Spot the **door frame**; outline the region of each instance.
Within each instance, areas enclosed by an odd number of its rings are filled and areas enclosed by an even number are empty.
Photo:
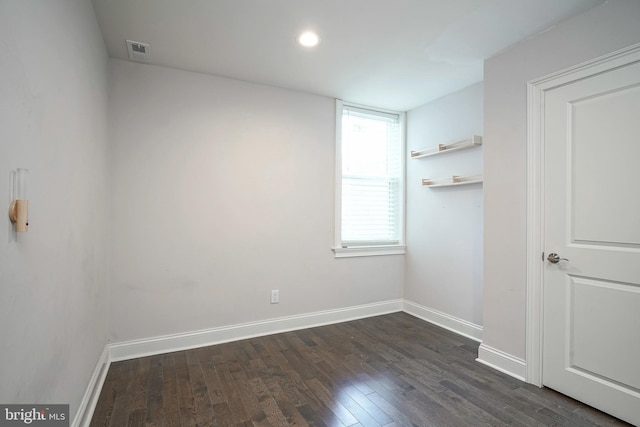
[[[547,92],[565,84],[635,62],[640,61],[640,43],[639,43],[528,82],[527,88],[527,249],[526,298],[526,382],[542,387],[543,369],[543,303],[544,261],[543,252],[545,247],[544,236],[545,229],[544,178],[545,163],[544,130],[545,97]]]

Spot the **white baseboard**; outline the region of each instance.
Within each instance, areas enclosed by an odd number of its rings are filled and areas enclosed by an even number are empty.
[[[97,363],[86,390],[72,423],[70,427],[88,427],[89,425],[104,383],[110,364],[108,345],[105,347]]]
[[[526,381],[526,362],[522,359],[516,357],[486,345],[482,343],[479,348],[477,361],[522,381]]]
[[[472,323],[438,311],[404,299],[404,307],[403,311],[414,316],[433,324],[479,342],[482,342],[482,326]]]
[[[302,329],[402,311],[402,299],[387,301],[332,310],[322,311],[261,321],[221,327],[197,331],[118,343],[109,345],[110,361],[117,361],[189,349],[289,331]]]

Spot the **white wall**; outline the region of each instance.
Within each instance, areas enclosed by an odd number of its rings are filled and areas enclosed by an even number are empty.
[[[526,268],[526,208],[527,186],[526,182],[527,160],[526,152],[527,122],[526,85],[528,81],[633,44],[640,42],[640,0],[611,0],[606,3],[562,24],[547,32],[485,61],[485,118],[484,169],[485,173],[484,192],[485,207],[484,218],[484,278],[483,343],[521,359],[525,356]]]
[[[482,147],[407,161],[407,244],[405,288],[405,299],[429,308],[477,325],[482,325],[482,184],[465,186],[429,189],[421,186],[421,179],[482,173]],[[479,83],[408,112],[407,140],[408,152],[462,140],[483,133],[483,84]]]
[[[167,68],[110,60],[110,106],[113,152],[111,337],[116,342],[223,326],[401,298],[404,272],[404,257],[394,256],[340,259],[333,258],[335,108],[333,99]],[[270,289],[280,289],[280,304],[269,305]]]
[[[0,0],[0,198],[3,202],[0,208],[0,329],[0,403],[70,403],[72,416],[76,411],[107,339],[107,233],[106,196],[107,190],[107,56],[90,1],[52,0],[42,1]],[[6,214],[10,199],[10,173],[17,167],[30,168],[29,191],[30,195],[29,232],[15,235]]]

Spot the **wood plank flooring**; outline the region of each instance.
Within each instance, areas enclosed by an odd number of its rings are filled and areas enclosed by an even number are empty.
[[[169,427],[250,426],[513,426],[619,426],[627,424],[553,391],[526,384],[476,362],[478,344],[472,341],[403,313],[388,315],[189,350],[113,363],[108,373],[90,427],[159,426]]]

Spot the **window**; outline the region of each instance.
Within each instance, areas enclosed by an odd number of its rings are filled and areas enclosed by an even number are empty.
[[[338,100],[336,104],[337,108],[336,191],[336,244],[334,250],[337,257],[400,254],[404,252],[404,113],[374,109],[345,103]]]

